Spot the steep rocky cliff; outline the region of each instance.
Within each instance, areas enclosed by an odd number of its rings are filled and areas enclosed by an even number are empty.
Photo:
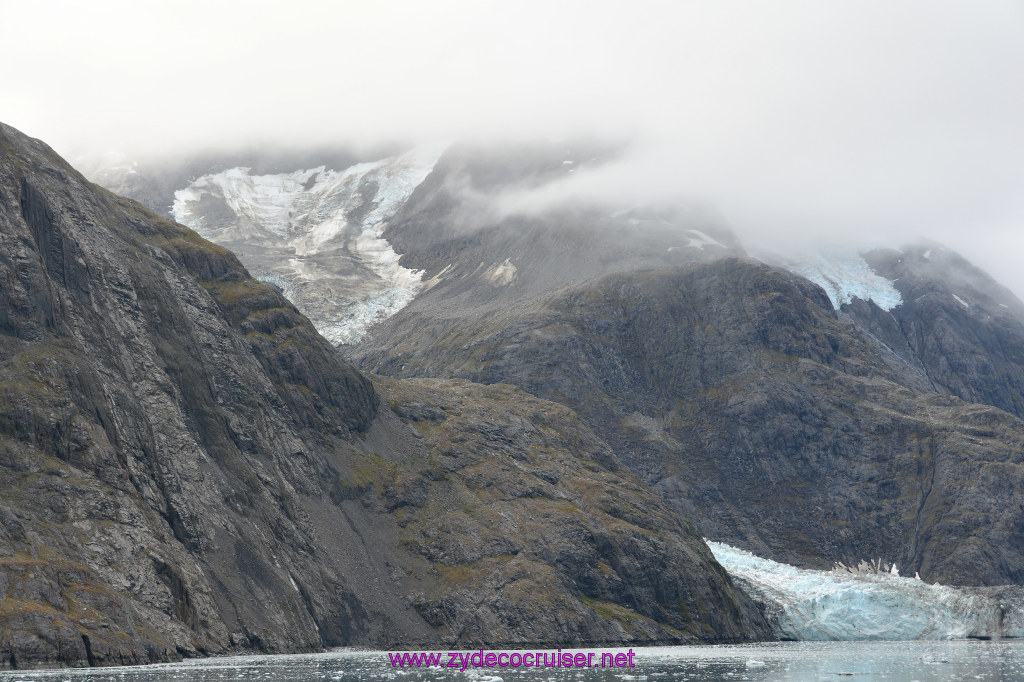
[[[617,154],[614,146],[569,142],[531,148],[452,146],[383,226],[383,235],[409,272],[423,272],[415,299],[347,353],[368,369],[398,377],[458,377],[486,383],[508,383],[573,408],[634,472],[653,485],[706,535],[809,568],[880,558],[944,583],[993,584],[1022,581],[1020,417],[1024,416],[1024,304],[960,256],[935,244],[869,251],[822,253],[773,267],[748,259],[735,238],[710,214],[682,206],[655,207],[549,202],[563,180],[598,166]],[[331,322],[310,309],[316,325]]]
[[[229,252],[88,182],[43,144],[0,124],[0,569],[0,650],[5,665],[133,663],[232,650],[295,651],[336,645],[539,644],[628,641],[719,641],[765,636],[764,618],[730,582],[687,521],[620,465],[610,447],[566,409],[509,390],[463,384],[383,382],[384,402],[369,380],[346,363],[275,287],[253,280]]]
[[[88,183],[44,145],[4,127],[0,165],[0,342],[2,346],[2,514],[4,649],[14,663],[53,660],[110,662],[150,660],[243,646],[266,650],[307,649],[345,640],[370,642],[389,632],[424,638],[429,631],[398,591],[375,589],[369,576],[380,572],[391,550],[363,537],[387,532],[380,522],[344,493],[359,488],[350,471],[362,454],[353,435],[371,427],[379,402],[369,381],[349,367],[274,288],[252,280],[229,252]]]

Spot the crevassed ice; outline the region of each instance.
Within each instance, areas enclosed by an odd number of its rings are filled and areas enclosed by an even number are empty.
[[[1011,600],[993,597],[971,588],[960,588],[928,584],[917,579],[888,574],[853,574],[843,571],[825,571],[802,569],[763,558],[724,543],[706,541],[716,559],[729,574],[770,606],[778,622],[781,636],[799,640],[883,640],[956,639],[968,637],[1024,637],[1024,613],[1019,596]]]
[[[833,250],[820,253],[806,255],[784,265],[787,269],[816,283],[824,289],[836,310],[846,303],[851,303],[855,297],[866,301],[872,301],[879,307],[888,311],[903,303],[901,295],[892,281],[878,275],[861,255],[855,252]]]
[[[370,325],[391,316],[410,302],[419,288],[392,286],[383,289],[360,300],[354,305],[337,314],[329,314],[321,316],[317,326],[320,333],[334,344],[353,344],[358,342],[367,332]]]
[[[212,241],[231,247],[256,277],[278,284],[327,339],[337,344],[356,343],[373,323],[388,318],[410,302],[422,286],[422,272],[400,266],[399,257],[382,235],[389,221],[433,168],[447,144],[418,148],[400,156],[359,164],[338,171],[320,167],[270,175],[251,175],[248,168],[239,167],[200,177],[176,192],[172,210],[174,218]]]

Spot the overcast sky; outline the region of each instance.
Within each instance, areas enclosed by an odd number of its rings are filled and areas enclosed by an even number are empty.
[[[929,237],[953,246],[1024,296],[1024,127],[1024,4],[1021,0],[737,2],[723,0],[654,2],[445,0],[333,2],[31,2],[0,0],[0,119],[44,140],[69,157],[115,149],[140,154],[254,142],[301,144],[476,137],[486,139],[554,139],[583,132],[633,141],[623,162],[577,178],[563,190],[568,196],[613,195],[631,201],[681,197],[713,203],[747,241],[798,242],[822,235]]]

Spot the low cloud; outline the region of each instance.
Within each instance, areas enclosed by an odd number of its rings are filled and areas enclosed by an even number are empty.
[[[0,87],[1,118],[72,156],[110,151],[149,156],[218,147],[409,143],[435,139],[490,141],[556,140],[582,134],[630,141],[615,161],[567,174],[563,180],[502,198],[503,210],[529,210],[563,201],[692,201],[716,206],[746,242],[784,248],[814,240],[932,238],[959,250],[1023,294],[1015,256],[1024,244],[1024,53],[1024,9],[1016,2],[684,2],[438,2],[321,3],[22,3],[4,8],[0,53],[9,68]]]

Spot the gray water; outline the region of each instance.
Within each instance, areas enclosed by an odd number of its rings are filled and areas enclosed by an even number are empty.
[[[342,650],[319,654],[226,657],[191,660],[179,663],[134,667],[0,672],[0,682],[82,682],[261,681],[278,682],[395,680],[399,682],[416,682],[429,680],[489,682],[536,681],[552,682],[589,680],[666,682],[671,680],[702,681],[750,681],[889,680],[898,682],[952,680],[1024,681],[1024,640],[994,642],[964,641],[862,642],[795,642],[732,646],[656,647],[635,649],[635,668],[523,668],[450,670],[438,668],[402,669],[392,667],[386,652]],[[597,662],[601,652],[627,650],[595,649]]]

